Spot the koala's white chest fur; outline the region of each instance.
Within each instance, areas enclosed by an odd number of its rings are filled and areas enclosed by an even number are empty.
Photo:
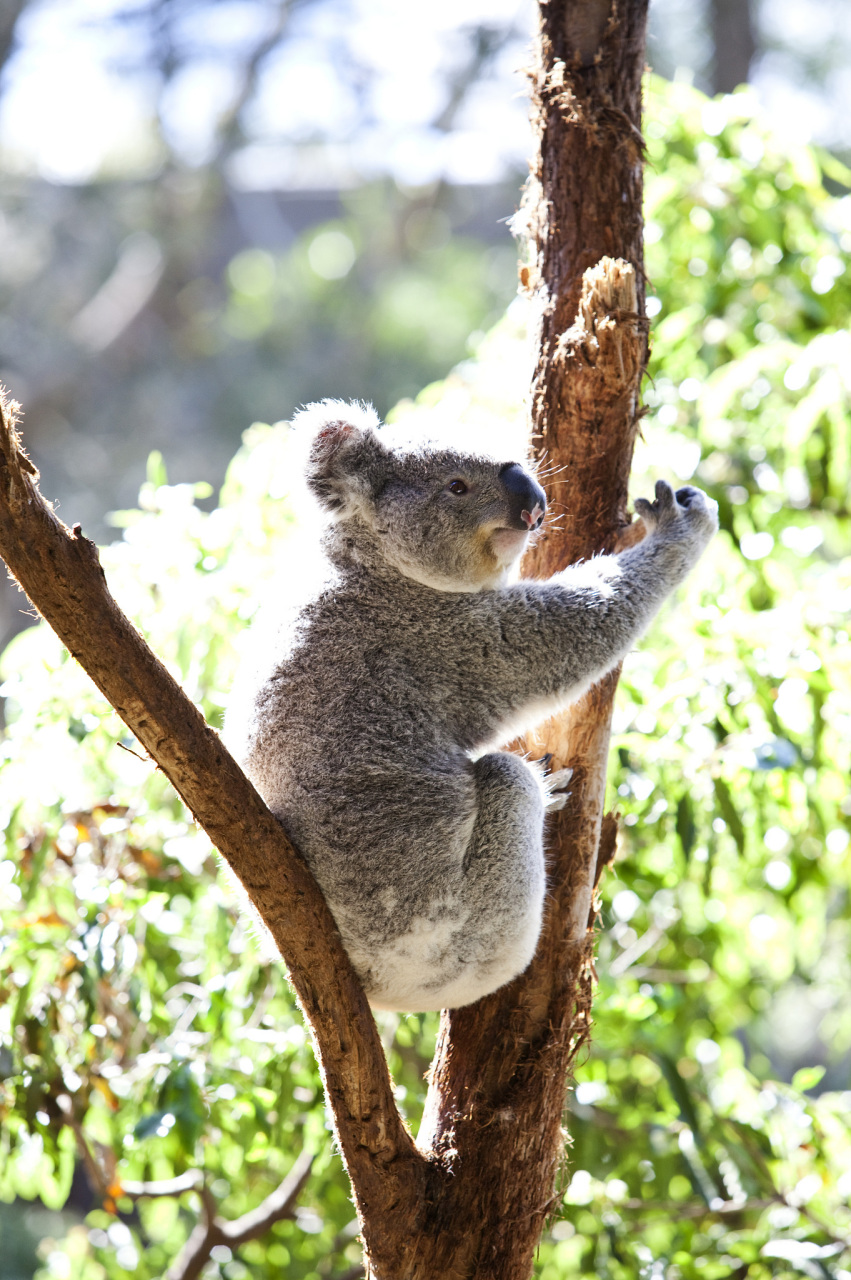
[[[507,568],[542,515],[545,497],[533,477],[516,462],[387,437],[367,411],[330,402],[311,410],[303,427],[313,435],[306,482],[334,520],[324,537],[328,569],[298,613],[279,626],[271,612],[231,699],[225,739],[311,866],[334,915],[353,964],[374,1006],[413,1011],[468,1004],[516,977],[531,961],[540,931],[545,891],[543,835],[547,788],[539,769],[510,754],[482,751],[577,696],[625,655],[663,600],[696,559],[715,527],[713,505],[696,490],[660,489],[645,514],[651,536],[620,557],[603,557],[546,583],[503,584]]]

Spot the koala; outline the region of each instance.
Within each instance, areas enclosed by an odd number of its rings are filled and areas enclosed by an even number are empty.
[[[297,414],[295,429],[308,439],[305,481],[324,517],[319,566],[294,596],[266,606],[230,701],[224,739],[309,864],[333,913],[348,954],[374,1008],[416,1011],[465,1006],[502,986],[528,967],[538,942],[546,884],[544,825],[547,808],[564,803],[564,774],[546,779],[541,766],[494,748],[575,700],[625,656],[667,597],[694,565],[717,527],[717,505],[696,488],[656,484],[655,500],[635,502],[648,534],[636,547],[570,567],[547,581],[513,580],[512,571],[543,523],[547,505],[544,489],[522,461],[493,454],[484,441],[468,451],[382,427],[369,407],[327,400]]]

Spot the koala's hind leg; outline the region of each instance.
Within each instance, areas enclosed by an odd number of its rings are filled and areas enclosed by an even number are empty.
[[[545,887],[543,828],[548,793],[540,772],[516,755],[496,752],[482,757],[473,766],[477,800],[477,815],[463,865],[466,897],[472,908],[470,927],[477,940],[482,976],[489,974],[487,989],[491,991],[526,969],[534,953],[540,929]]]

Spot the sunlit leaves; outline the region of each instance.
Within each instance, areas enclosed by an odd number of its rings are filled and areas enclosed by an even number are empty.
[[[849,511],[848,257],[851,244],[848,198],[832,200],[809,153],[792,153],[759,119],[747,94],[713,104],[681,85],[654,97],[648,132],[656,170],[648,175],[649,264],[658,299],[646,442],[637,446],[635,488],[639,493],[659,473],[695,479],[719,500],[723,531],[701,568],[625,668],[616,716],[612,800],[623,815],[616,875],[605,884],[594,1047],[578,1074],[571,1119],[573,1177],[564,1200],[570,1238],[555,1229],[541,1252],[540,1276],[702,1276],[847,1275],[851,1144],[848,1067],[851,930],[849,855],[851,711]],[[629,890],[639,902],[626,921],[619,903]],[[628,1189],[614,1197],[612,1180]]]

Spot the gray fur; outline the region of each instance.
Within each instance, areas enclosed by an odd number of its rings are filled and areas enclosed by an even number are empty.
[[[316,874],[371,1003],[378,1008],[417,1010],[464,1006],[501,986],[527,968],[537,945],[545,886],[543,835],[545,809],[563,804],[565,795],[553,795],[540,767],[494,748],[574,700],[624,657],[672,590],[692,568],[717,527],[716,505],[697,489],[657,484],[655,502],[635,502],[649,534],[637,547],[570,568],[546,582],[510,581],[510,573],[541,517],[537,483],[507,458],[443,447],[433,440],[402,441],[363,407],[324,401],[301,414],[296,426],[310,442],[306,482],[329,518],[322,540],[322,567],[299,601],[268,607],[256,628],[253,656],[244,664],[227,713],[226,741]],[[569,778],[559,774],[554,786],[564,793]]]

